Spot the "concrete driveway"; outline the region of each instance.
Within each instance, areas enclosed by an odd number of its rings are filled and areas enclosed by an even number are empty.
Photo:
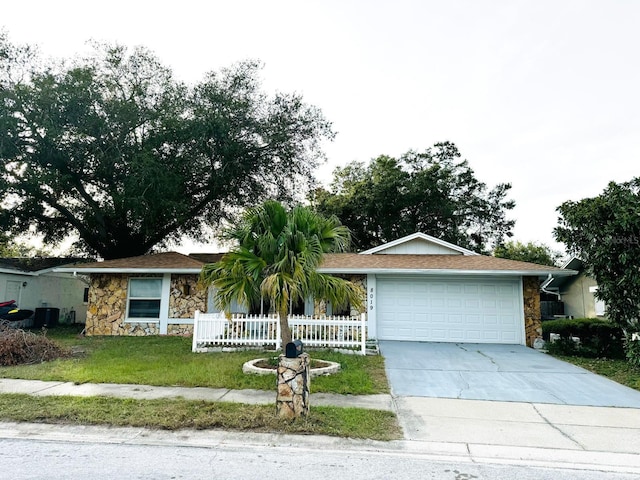
[[[433,343],[423,342],[379,341],[380,350],[386,361],[386,371],[394,396],[446,398],[551,404],[640,408],[640,392],[621,385],[545,354],[520,345]]]

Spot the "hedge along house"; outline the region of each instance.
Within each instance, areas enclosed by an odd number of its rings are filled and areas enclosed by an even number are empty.
[[[541,337],[540,282],[550,276],[572,276],[576,271],[485,256],[421,233],[417,233],[360,253],[327,254],[319,271],[345,277],[361,285],[366,305],[368,337],[384,340],[522,344],[532,345],[536,337]],[[80,265],[64,270],[91,275],[86,332],[91,335],[191,334],[195,310],[214,312],[211,292],[203,291],[197,283],[202,266],[220,259],[220,254],[187,256],[172,252]],[[337,308],[320,299],[309,299],[302,305],[294,306],[294,313],[310,315],[357,315],[349,306]],[[232,306],[233,313],[247,312],[241,306]]]

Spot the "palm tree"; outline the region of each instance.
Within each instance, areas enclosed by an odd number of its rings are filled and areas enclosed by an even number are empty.
[[[225,255],[220,261],[203,267],[200,280],[206,285],[212,285],[216,288],[215,301],[218,308],[225,310],[235,301],[248,307],[258,305],[263,298],[267,299],[278,314],[282,335],[282,347],[293,340],[288,320],[291,305],[311,297],[327,299],[334,305],[344,305],[348,302],[359,309],[362,305],[362,297],[358,287],[346,280],[317,272],[325,253],[346,251],[350,242],[350,231],[335,217],[324,217],[307,207],[297,206],[288,211],[279,202],[269,201],[257,207],[247,210],[238,223],[227,231],[225,237],[237,241],[238,247]]]

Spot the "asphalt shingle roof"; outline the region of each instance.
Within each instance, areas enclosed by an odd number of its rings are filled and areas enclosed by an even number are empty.
[[[335,271],[344,272],[348,271],[403,270],[430,270],[481,271],[528,272],[542,274],[561,272],[568,273],[568,271],[559,268],[481,255],[450,255],[388,254],[364,254],[347,253],[343,254],[327,254],[320,268],[327,272]],[[175,252],[164,253],[74,265],[75,270],[131,269],[136,270],[187,270],[199,269],[207,263],[217,262],[224,254],[192,254],[188,256]]]
[[[22,258],[12,257],[10,258],[0,258],[0,268],[4,268],[27,272],[35,272],[52,268],[73,264],[80,262],[86,262],[90,259],[85,258],[67,257],[28,257]]]
[[[413,254],[368,254],[364,255],[351,253],[344,254],[332,254],[326,256],[321,266],[323,270],[341,269],[339,270],[383,269],[414,270],[450,270],[473,271],[532,271],[547,272],[556,271],[561,272],[565,270],[559,268],[481,255],[461,255],[431,254],[427,255]]]
[[[142,270],[149,269],[197,269],[203,266],[206,262],[175,252],[165,252],[162,253],[117,259],[98,262],[87,263],[76,265],[72,268],[79,270],[88,269],[138,269]]]

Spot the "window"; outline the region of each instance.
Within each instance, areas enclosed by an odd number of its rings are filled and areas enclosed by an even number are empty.
[[[132,319],[159,319],[162,288],[162,279],[158,278],[144,278],[140,279],[129,279],[128,311],[127,318]]]
[[[345,303],[347,304],[337,305],[332,305],[332,315],[337,316],[350,316],[351,314],[351,306],[349,302]]]
[[[595,295],[594,298],[594,307],[595,315],[598,316],[603,316],[605,315],[606,307],[605,303],[603,300],[595,298]],[[598,291],[598,286],[590,286],[589,288],[589,292],[593,294]]]
[[[293,303],[290,307],[290,314],[295,315],[305,315],[306,312],[305,307],[305,302],[302,300],[300,300],[295,303]]]

